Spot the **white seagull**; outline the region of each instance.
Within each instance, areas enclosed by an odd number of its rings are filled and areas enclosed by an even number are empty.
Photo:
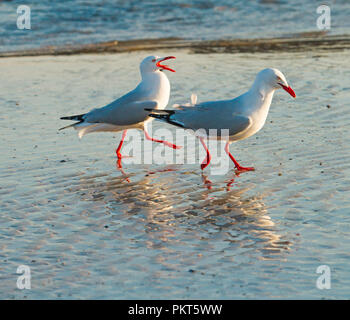
[[[236,141],[245,139],[255,134],[264,126],[272,100],[274,93],[276,89],[282,88],[295,98],[296,96],[293,90],[288,84],[286,79],[282,72],[276,69],[271,68],[267,68],[258,73],[254,82],[249,91],[232,100],[226,100],[203,102],[192,106],[184,105],[180,105],[178,109],[172,110],[157,110],[145,109],[152,112],[150,116],[161,120],[173,125],[187,129],[195,130],[201,130],[194,133],[200,140],[207,154],[201,165],[202,171],[210,162],[211,156],[204,141],[204,138],[228,141],[225,146],[225,151],[230,157],[238,171],[247,171],[256,170],[252,167],[244,167],[239,164],[232,155],[229,150],[229,144]],[[228,136],[221,136],[221,130],[228,129]],[[195,95],[191,100],[196,101]]]
[[[158,142],[175,149],[180,148],[169,142],[151,138],[146,130],[146,123],[152,120],[145,108],[156,109],[164,109],[168,104],[170,93],[170,84],[168,79],[163,70],[175,71],[168,66],[161,64],[164,60],[175,59],[174,55],[161,58],[157,56],[148,56],[140,63],[140,69],[142,80],[135,89],[109,104],[101,108],[94,109],[87,113],[78,115],[62,117],[59,119],[66,120],[74,120],[78,122],[62,128],[60,130],[70,127],[74,127],[78,132],[79,138],[83,137],[85,134],[93,132],[110,131],[114,132],[123,131],[122,138],[116,151],[116,153],[119,161],[122,157],[120,151],[128,129],[139,129],[144,130],[145,136],[148,140]]]

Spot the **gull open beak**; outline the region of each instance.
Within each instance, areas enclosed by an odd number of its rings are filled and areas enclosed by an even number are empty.
[[[166,56],[168,57],[161,58],[157,60],[156,65],[158,67],[162,69],[167,70],[172,72],[176,72],[176,71],[170,68],[170,67],[166,65],[162,65],[161,62],[162,62],[169,59],[175,59],[175,57],[173,56]]]
[[[296,97],[296,95],[293,89],[289,86],[288,87],[280,83],[279,84],[280,86],[294,98]]]

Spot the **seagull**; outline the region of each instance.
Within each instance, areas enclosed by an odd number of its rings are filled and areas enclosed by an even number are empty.
[[[167,141],[155,139],[148,134],[146,124],[153,119],[149,117],[149,112],[145,111],[146,107],[154,110],[163,109],[167,106],[170,94],[170,84],[166,75],[163,70],[174,72],[169,66],[162,64],[164,60],[175,59],[174,55],[161,58],[157,56],[148,56],[140,64],[141,81],[136,88],[118,99],[101,108],[94,109],[87,113],[78,115],[61,117],[62,120],[74,120],[78,122],[59,129],[60,130],[72,127],[78,131],[79,138],[81,138],[86,134],[93,132],[109,131],[114,132],[123,131],[121,140],[116,150],[116,153],[119,161],[123,157],[120,152],[128,129],[139,129],[144,131],[146,139],[163,144],[169,147],[176,149],[181,148]]]
[[[286,79],[282,72],[277,69],[271,68],[267,68],[258,73],[254,82],[250,89],[245,93],[231,100],[210,101],[192,105],[175,105],[179,107],[174,110],[152,110],[148,108],[145,110],[153,112],[149,116],[156,118],[168,123],[185,129],[200,130],[194,133],[198,137],[206,152],[206,157],[200,166],[203,171],[209,164],[211,159],[209,151],[205,143],[204,138],[226,141],[225,151],[233,162],[237,171],[241,172],[256,170],[252,167],[244,167],[239,164],[229,151],[229,147],[230,143],[248,138],[256,133],[264,126],[272,100],[274,93],[276,89],[282,88],[293,97],[296,97],[295,92],[288,84]],[[220,136],[220,130],[228,129],[228,136]],[[197,98],[193,94],[191,101],[196,102]]]

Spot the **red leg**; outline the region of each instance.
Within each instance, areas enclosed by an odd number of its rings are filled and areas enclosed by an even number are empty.
[[[121,157],[120,159],[119,156],[116,163],[118,168],[118,169],[122,169]]]
[[[116,150],[116,153],[119,160],[120,158],[121,160],[122,156],[120,152],[121,149],[126,135],[127,134],[127,130],[124,130],[122,134],[122,137],[118,147]]]
[[[199,138],[200,140],[207,154],[206,153],[206,157],[203,161],[201,165],[201,169],[204,170],[209,164],[211,160],[211,156],[207,147],[204,141],[204,138],[200,137]]]
[[[235,166],[238,171],[253,171],[256,169],[253,167],[244,167],[240,166],[240,165],[235,159],[232,155],[229,150],[229,143],[227,142],[225,146],[225,151],[229,156],[232,161],[233,161]]]
[[[126,176],[125,180],[130,183],[130,180],[125,173],[122,167],[121,161],[121,157],[120,159],[119,157],[116,164],[118,169],[122,174],[124,176]]]
[[[233,178],[229,181],[228,182],[226,186],[227,186],[227,191],[230,191],[231,189],[231,185],[234,183],[235,179]]]
[[[205,176],[202,172],[202,180],[204,184],[205,187],[209,190],[213,189],[212,188],[212,181],[207,178],[207,176]]]
[[[146,139],[149,140],[160,143],[164,143],[163,144],[174,149],[180,149],[181,147],[182,146],[178,146],[167,141],[155,139],[150,136],[147,131],[145,127],[144,130],[144,131]]]

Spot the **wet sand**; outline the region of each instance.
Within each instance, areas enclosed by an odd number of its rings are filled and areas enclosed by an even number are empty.
[[[163,50],[186,49],[193,53],[255,53],[278,52],[289,52],[322,51],[340,51],[349,50],[350,46],[350,37],[347,35],[329,35],[325,32],[307,32],[295,34],[283,38],[257,39],[238,39],[206,40],[192,40],[177,38],[144,39],[120,41],[112,41],[96,43],[64,46],[49,46],[36,49],[10,51],[6,52],[0,52],[0,58],[5,57],[18,57],[29,56],[58,55],[92,54],[103,53],[119,53],[150,50]]]
[[[295,101],[282,91],[276,92],[266,126],[258,134],[231,147],[231,151],[243,165],[254,165],[257,170],[235,177],[233,167],[228,174],[202,176],[198,164],[172,165],[123,165],[124,175],[116,167],[114,150],[121,134],[92,134],[79,140],[74,130],[56,131],[63,124],[59,116],[85,111],[107,103],[134,87],[139,79],[138,65],[142,57],[155,52],[145,51],[118,54],[27,57],[1,59],[0,120],[1,142],[0,233],[0,299],[78,299],[129,299],[213,298],[222,299],[251,298],[348,298],[350,282],[349,266],[350,155],[349,112],[350,84],[349,53],[316,51],[293,53],[192,54],[185,50],[167,50],[156,53],[178,57],[172,64],[178,73],[168,75],[172,85],[171,103],[187,102],[192,92],[198,93],[199,101],[237,96],[248,88],[259,70],[266,67],[276,67],[283,71],[297,95]],[[32,273],[32,289],[23,291],[16,289],[16,268],[22,264],[30,266]],[[332,271],[332,290],[316,289],[316,267],[329,264]],[[166,126],[153,121],[155,129]]]

